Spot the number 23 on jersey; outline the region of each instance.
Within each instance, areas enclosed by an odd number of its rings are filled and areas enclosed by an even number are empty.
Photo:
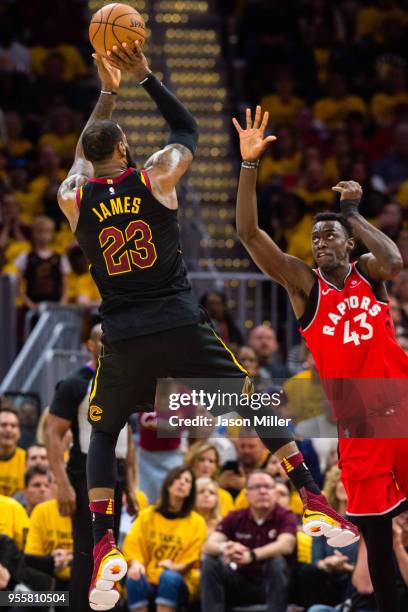
[[[146,222],[139,219],[130,222],[124,231],[116,227],[112,226],[107,227],[102,230],[99,235],[99,241],[105,261],[108,274],[111,276],[130,272],[135,267],[141,269],[152,267],[157,259],[157,254],[155,246],[152,240],[152,235],[150,227]],[[127,247],[119,256],[118,253],[127,245]]]

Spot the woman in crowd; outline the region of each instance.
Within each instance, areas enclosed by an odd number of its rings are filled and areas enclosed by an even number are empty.
[[[202,546],[207,536],[207,529],[204,519],[193,509],[195,498],[195,478],[190,468],[180,465],[169,472],[162,485],[160,500],[157,505],[152,505],[142,511],[132,526],[124,542],[123,551],[129,565],[126,583],[129,611],[147,612],[150,602],[155,600],[157,612],[175,612],[177,607],[186,603],[197,595],[199,579],[198,572]]]
[[[194,443],[186,454],[184,460],[185,464],[191,469],[197,479],[203,477],[211,478],[217,480],[220,470],[220,457],[217,448],[212,444],[203,440]],[[230,511],[234,510],[234,502],[230,493],[219,486],[218,491],[218,497],[221,517],[226,516]]]
[[[221,518],[220,509],[219,510],[218,484],[212,478],[206,477],[201,477],[196,480],[196,492],[195,509],[205,520],[209,534],[214,531]]]

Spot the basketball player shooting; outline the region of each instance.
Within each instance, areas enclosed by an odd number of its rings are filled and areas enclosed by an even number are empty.
[[[261,117],[261,109],[258,105],[253,121],[250,109],[246,110],[246,127],[242,128],[234,117],[233,123],[239,135],[242,163],[237,196],[236,220],[239,237],[259,268],[285,288],[299,323],[300,331],[312,354],[324,386],[334,380],[366,379],[378,389],[377,383],[394,378],[392,391],[397,390],[402,380],[408,378],[408,358],[396,341],[384,282],[395,278],[404,265],[396,245],[384,234],[365,220],[357,210],[363,193],[360,185],[353,181],[341,181],[332,189],[340,194],[340,213],[320,213],[314,219],[311,240],[312,251],[317,267],[313,270],[298,258],[285,254],[266,233],[259,228],[257,216],[256,183],[259,159],[274,137],[265,135],[268,118],[267,112]],[[369,569],[380,612],[395,612],[397,608],[392,542],[392,517],[406,509],[408,490],[408,472],[406,464],[408,453],[408,440],[391,428],[389,437],[339,437],[340,468],[348,499],[347,515],[361,527],[367,545]],[[385,410],[380,417],[383,428],[396,422],[406,428],[406,400],[402,400],[401,421],[394,421],[394,410]],[[307,495],[302,526],[311,535],[321,535],[316,528],[316,515],[308,511]],[[351,263],[350,257],[357,238],[370,251]],[[352,410],[357,395],[348,398]]]
[[[115,585],[127,572],[126,561],[116,545],[113,535],[113,493],[116,480],[115,467],[115,448],[118,435],[132,412],[153,409],[157,378],[180,378],[235,379],[240,390],[247,382],[247,373],[224,343],[219,339],[193,293],[182,256],[177,218],[177,197],[175,187],[192,162],[198,139],[197,123],[186,108],[152,73],[137,41],[134,49],[123,44],[121,48],[113,47],[106,58],[94,55],[103,88],[98,102],[78,142],[74,165],[59,190],[58,201],[91,265],[91,272],[102,297],[103,346],[91,392],[88,418],[92,426],[92,435],[88,453],[87,472],[90,507],[93,516],[94,570],[89,593],[90,607],[96,610],[112,609],[120,597]],[[149,158],[142,169],[135,169],[124,132],[111,118],[122,71],[127,71],[152,99],[171,129],[168,144]],[[343,546],[358,538],[358,530],[331,509],[315,484],[289,431],[282,427],[282,438],[262,439],[268,449],[280,457],[293,482],[321,521],[323,530],[336,546]]]

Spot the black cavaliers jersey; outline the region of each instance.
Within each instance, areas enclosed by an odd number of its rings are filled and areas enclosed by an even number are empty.
[[[100,311],[103,318],[103,329],[108,342],[140,335],[144,335],[180,326],[197,323],[199,319],[198,305],[187,277],[186,267],[181,253],[177,211],[168,209],[153,197],[146,171],[130,168],[113,179],[97,178],[89,179],[77,192],[77,201],[79,208],[79,219],[75,233],[79,243],[90,263],[91,273],[102,297]]]
[[[45,259],[32,250],[28,255],[24,276],[26,283],[26,292],[29,298],[35,303],[39,303],[44,301],[57,302],[61,299],[63,288],[63,282],[61,268],[61,256],[55,253]]]

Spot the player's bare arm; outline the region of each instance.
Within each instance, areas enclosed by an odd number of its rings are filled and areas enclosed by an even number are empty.
[[[241,127],[237,120],[233,118],[233,123],[239,135],[240,141],[240,148],[243,162],[249,162],[248,167],[241,167],[237,198],[236,221],[238,235],[247,250],[255,262],[262,271],[287,289],[297,318],[303,314],[306,302],[315,281],[313,273],[309,267],[304,262],[297,258],[286,254],[278,246],[258,225],[256,186],[256,171],[258,160],[267,148],[268,144],[276,140],[275,136],[264,136],[269,116],[265,111],[261,122],[261,107],[257,106],[253,122],[250,108],[246,112],[246,128]]]
[[[79,138],[76,148],[74,162],[66,178],[61,185],[58,192],[58,203],[68,220],[70,224],[72,231],[75,231],[79,214],[76,198],[76,191],[82,185],[93,175],[93,165],[85,158],[82,145],[82,137],[86,129],[95,122],[101,120],[110,119],[114,110],[116,96],[111,93],[117,93],[120,83],[121,74],[119,70],[108,63],[106,59],[98,54],[93,54],[95,63],[101,83],[101,93],[94,109],[90,117]]]
[[[352,227],[354,237],[361,240],[370,252],[361,256],[358,262],[361,270],[371,278],[379,281],[390,280],[396,277],[403,267],[403,261],[397,246],[391,239],[378,229],[369,223],[358,211],[358,206],[361,200],[363,193],[361,186],[356,181],[341,181],[331,189],[341,194],[340,199],[340,208],[342,213],[348,220]]]
[[[193,159],[198,140],[198,127],[194,118],[174,94],[167,89],[154,75],[151,70],[137,40],[133,49],[124,42],[121,47],[113,47],[108,59],[114,66],[135,76],[138,81],[154,101],[170,128],[170,135],[168,143],[162,150],[156,152],[146,161],[145,166],[152,184],[153,193],[157,199],[170,209],[177,209],[177,199],[175,188],[178,182],[188,169]]]

